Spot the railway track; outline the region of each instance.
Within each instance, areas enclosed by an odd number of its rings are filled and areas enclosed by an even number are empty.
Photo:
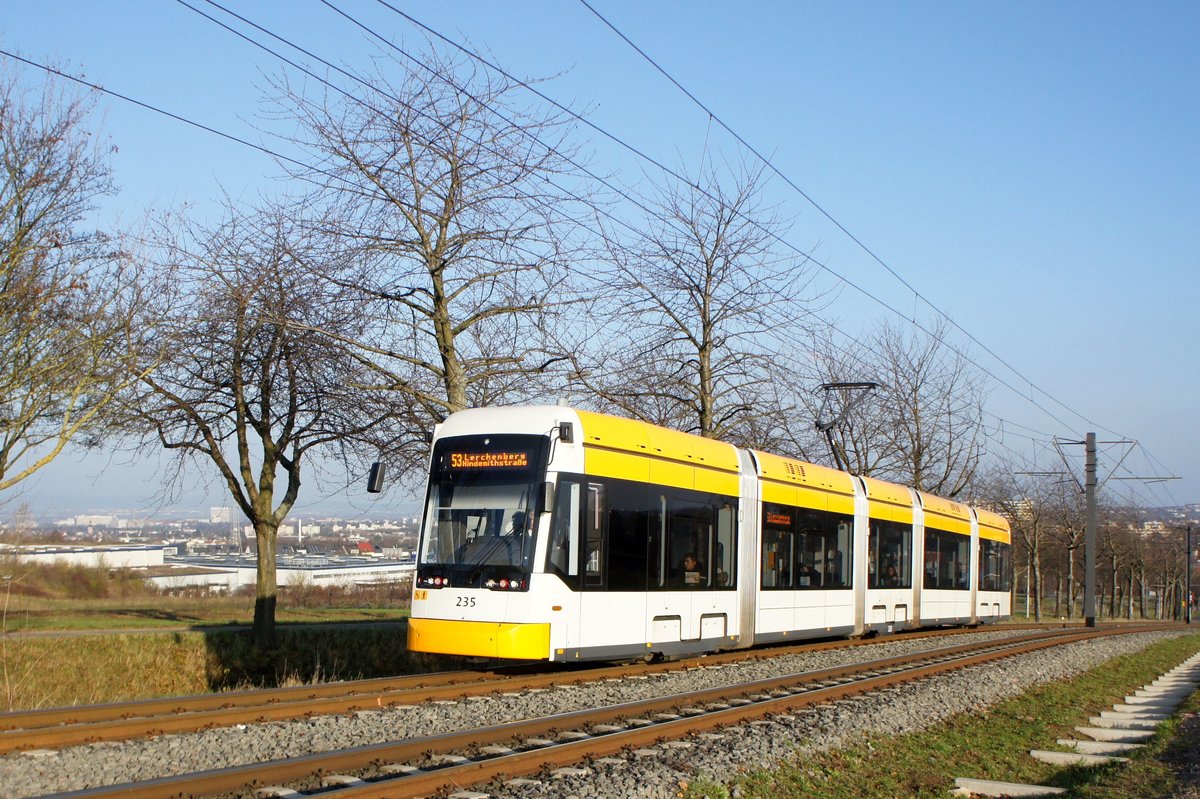
[[[253,796],[255,787],[277,784],[334,797],[415,797],[529,774],[643,747],[663,739],[674,740],[696,734],[712,734],[713,729],[782,714],[926,677],[1048,647],[1123,632],[1162,628],[1140,626],[1117,629],[1044,631],[993,641],[955,646],[850,665],[580,711],[443,734],[307,756],[65,794],[74,798],[124,796],[146,799],[174,796]],[[606,669],[586,672],[589,680]]]
[[[15,712],[0,714],[0,754],[31,749],[52,749],[103,741],[117,741],[163,734],[193,732],[220,727],[340,714],[488,694],[623,678],[633,674],[653,674],[689,668],[812,651],[869,645],[894,639],[878,638],[862,640],[809,643],[758,650],[725,653],[664,663],[565,670],[557,668],[523,666],[474,671],[459,671],[306,686]],[[905,638],[954,636],[971,630],[905,632]]]

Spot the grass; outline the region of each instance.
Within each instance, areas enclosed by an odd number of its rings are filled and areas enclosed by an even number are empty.
[[[256,687],[325,682],[462,668],[462,660],[410,653],[406,647],[406,624],[398,624],[280,627],[276,650],[264,653],[254,649],[249,630],[91,635],[50,635],[13,638],[0,636],[0,711],[121,701]]]
[[[727,783],[717,783],[709,775],[684,787],[684,799],[723,799],[734,791],[748,799],[893,799],[897,797],[944,798],[953,787],[954,776],[1051,785],[1068,789],[1074,797],[1133,797],[1169,796],[1175,781],[1174,771],[1162,758],[1171,748],[1176,722],[1165,725],[1153,745],[1142,752],[1130,767],[1064,768],[1041,763],[1027,756],[1030,749],[1060,749],[1055,739],[1076,736],[1073,728],[1200,650],[1200,635],[1189,635],[1154,644],[1139,654],[1114,659],[1069,682],[1042,686],[976,714],[961,714],[919,733],[900,736],[872,736],[836,751],[802,753],[773,770],[752,770]],[[1200,710],[1200,698],[1194,694],[1187,707]]]
[[[121,701],[250,687],[373,677],[457,667],[451,660],[407,653],[406,640],[409,594],[407,583],[347,589],[306,585],[281,590],[277,614],[278,646],[266,653],[253,648],[248,628],[253,618],[254,592],[229,596],[162,594],[125,571],[61,565],[38,565],[0,561],[4,582],[0,589],[0,710]],[[89,636],[88,630],[109,633]]]
[[[8,630],[19,632],[104,630],[246,626],[253,621],[253,602],[242,597],[215,597],[200,599],[192,597],[159,597],[152,599],[133,601],[107,600],[44,600],[27,602],[23,608],[8,614]],[[382,622],[403,620],[408,617],[408,607],[354,607],[314,608],[288,606],[286,594],[277,610],[277,623],[282,624],[318,624],[342,622]]]
[[[4,557],[0,561],[0,574],[6,575],[3,590],[3,632],[23,632],[82,630],[115,630],[133,628],[192,628],[251,624],[253,615],[253,590],[232,595],[216,595],[195,590],[190,593],[166,593],[153,588],[129,570],[99,568],[60,564],[31,564]],[[408,584],[391,583],[351,589],[308,585],[281,587],[277,616],[278,623],[388,622],[407,618],[410,595]]]

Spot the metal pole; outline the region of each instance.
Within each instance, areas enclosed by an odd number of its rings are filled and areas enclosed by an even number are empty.
[[[1187,550],[1185,554],[1185,619],[1187,624],[1192,624],[1192,539],[1191,537],[1192,529],[1189,524],[1186,528],[1186,544]]]
[[[1096,456],[1096,434],[1091,432],[1086,434],[1085,483],[1086,512],[1085,517],[1085,584],[1084,607],[1085,627],[1096,627],[1095,593],[1096,587],[1096,478],[1097,471]]]

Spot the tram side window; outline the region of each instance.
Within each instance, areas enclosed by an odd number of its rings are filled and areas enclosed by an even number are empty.
[[[647,504],[647,491],[644,485],[614,480],[608,482],[608,536],[607,589],[611,591],[646,591],[649,566],[647,532],[652,514]]]
[[[775,503],[763,503],[761,562],[762,585],[763,589],[789,589],[793,587],[793,567],[795,559],[794,509]]]
[[[713,568],[713,587],[719,590],[724,589],[732,590],[736,587],[735,576],[736,553],[735,508],[731,503],[723,503],[717,509],[717,538],[712,560]]]
[[[724,497],[689,492],[687,496],[664,492],[653,497],[648,539],[650,587],[666,590],[735,590],[736,538],[736,506]]]
[[[852,517],[826,513],[826,567],[825,588],[850,588],[852,583],[853,529],[853,521]]]
[[[669,588],[701,589],[711,587],[714,583],[712,562],[715,527],[714,508],[709,503],[667,496],[666,535],[667,556],[666,561],[670,565]]]
[[[658,516],[648,504],[646,485],[622,480],[586,481],[586,478],[566,479],[560,477],[556,491],[555,510],[547,558],[549,571],[560,575],[571,588],[598,591],[645,591],[648,575],[652,572],[647,532]]]
[[[797,515],[799,538],[797,548],[801,561],[797,568],[798,587],[818,587],[826,589],[849,588],[852,580],[852,538],[853,522],[851,517],[824,511],[809,509],[799,509]]]
[[[827,562],[827,548],[821,518],[824,514],[813,510],[798,510],[797,546],[797,559],[795,584],[797,588],[825,588],[827,580],[833,574],[833,557]]]
[[[762,561],[762,588],[767,589],[825,589],[850,587],[852,578],[852,537],[853,521],[851,517],[820,510],[796,508],[774,503],[764,503]]]
[[[874,519],[870,519],[868,547],[869,568],[869,587],[873,589],[882,588],[910,588],[912,584],[912,528],[910,524]]]
[[[566,583],[573,588],[578,588],[580,527],[583,491],[583,486],[578,482],[560,479],[556,490],[553,522],[548,554],[549,570],[563,578]]]
[[[604,546],[607,509],[605,486],[601,484],[587,484],[587,505],[584,520],[585,543],[584,550],[584,583],[586,587],[602,589],[605,585],[605,573],[604,566],[607,554]]]
[[[1007,591],[1011,590],[1010,576],[1011,572],[1009,563],[1011,548],[1009,544],[982,538],[979,543],[979,553],[980,571],[978,584],[979,590],[988,591]]]
[[[927,528],[925,538],[924,587],[934,589],[968,589],[969,549],[970,537],[932,528]]]

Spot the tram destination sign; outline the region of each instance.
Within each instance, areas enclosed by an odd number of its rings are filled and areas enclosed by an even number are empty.
[[[503,451],[491,452],[465,452],[453,451],[449,453],[450,469],[488,469],[527,468],[530,463],[529,453],[525,451],[507,452]]]

